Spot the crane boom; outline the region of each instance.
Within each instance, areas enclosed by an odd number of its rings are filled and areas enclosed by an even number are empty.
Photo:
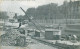
[[[20,9],[25,13],[26,13],[22,8],[21,6]]]
[[[22,9],[22,7],[19,8],[26,14],[24,15],[28,17],[28,20],[31,21],[31,18],[30,20],[29,16],[27,16],[25,11],[25,10]]]

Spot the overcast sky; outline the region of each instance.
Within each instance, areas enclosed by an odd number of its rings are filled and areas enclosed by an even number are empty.
[[[58,3],[58,5],[64,4],[63,3],[64,0],[26,0],[24,1],[2,1],[0,5],[1,11],[14,12],[21,14],[21,15],[24,14],[20,9],[21,6],[24,10],[26,10],[31,7],[35,7],[35,8],[41,5],[43,5],[51,3]]]

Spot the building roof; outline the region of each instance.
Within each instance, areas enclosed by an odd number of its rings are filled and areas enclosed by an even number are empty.
[[[54,29],[45,29],[45,31],[60,31],[62,30]]]

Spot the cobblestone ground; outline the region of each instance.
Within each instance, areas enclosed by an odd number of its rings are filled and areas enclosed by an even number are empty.
[[[26,47],[22,47],[10,46],[1,46],[1,49],[57,49],[57,48],[46,45],[42,43],[37,42],[37,41],[32,39],[31,41],[33,42],[31,43],[27,46]]]

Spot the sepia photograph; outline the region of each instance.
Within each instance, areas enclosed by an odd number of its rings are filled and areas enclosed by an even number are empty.
[[[80,49],[80,0],[0,0],[0,49]]]

